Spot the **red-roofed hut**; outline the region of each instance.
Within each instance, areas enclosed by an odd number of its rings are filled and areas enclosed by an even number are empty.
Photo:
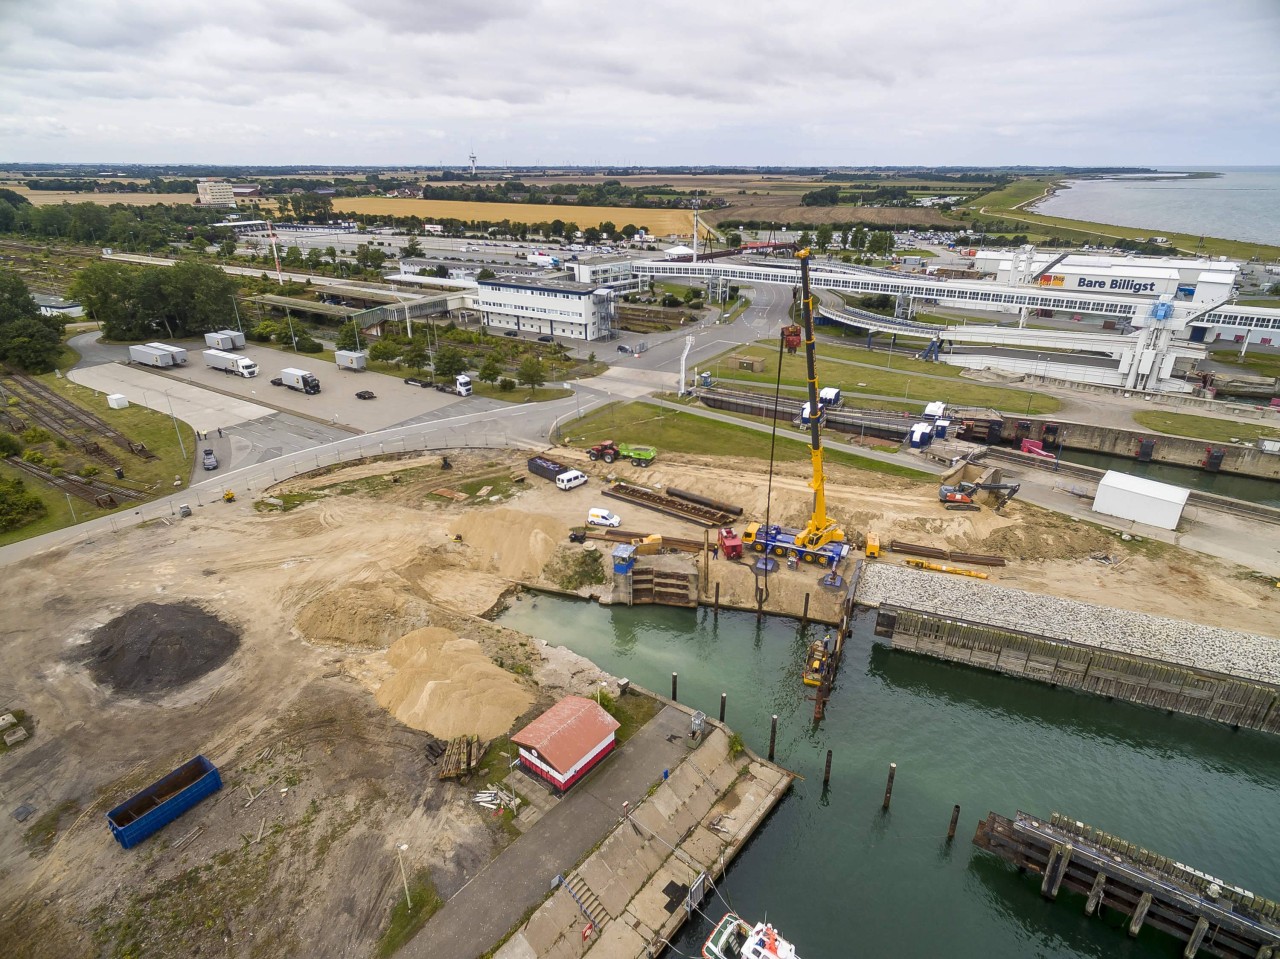
[[[606,756],[616,745],[615,731],[620,724],[593,700],[570,695],[560,701],[512,737],[512,741],[519,747],[520,762],[531,772],[561,790],[568,789]]]

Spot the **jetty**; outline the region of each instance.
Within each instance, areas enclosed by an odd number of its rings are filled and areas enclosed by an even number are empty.
[[[1053,901],[1063,887],[1086,897],[1084,910],[1090,917],[1109,907],[1129,916],[1128,934],[1135,937],[1146,924],[1186,941],[1183,959],[1192,959],[1201,952],[1227,959],[1272,959],[1280,956],[1280,904],[1054,812],[1047,820],[1019,811],[1012,820],[992,812],[979,824],[972,843],[1022,869],[1042,875],[1041,894]]]

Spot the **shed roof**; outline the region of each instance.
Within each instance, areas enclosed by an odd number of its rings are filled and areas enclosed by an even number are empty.
[[[1100,483],[1100,488],[1105,486],[1185,506],[1190,490],[1181,487],[1155,481],[1115,471],[1107,471]]]
[[[594,701],[579,696],[568,696],[557,703],[511,738],[512,742],[535,751],[541,759],[560,771],[569,770],[612,732],[619,727],[619,723]]]

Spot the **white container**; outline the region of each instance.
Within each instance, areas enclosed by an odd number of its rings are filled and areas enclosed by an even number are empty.
[[[131,345],[129,349],[130,360],[144,365],[163,368],[175,365],[175,359],[172,353],[165,350],[156,349],[149,346]]]
[[[1092,508],[1095,512],[1152,526],[1172,530],[1176,528],[1189,495],[1188,489],[1114,471],[1108,471],[1099,483]]]
[[[339,350],[334,353],[336,365],[341,369],[346,369],[360,371],[366,369],[367,358],[367,354],[362,351],[353,351]]]
[[[145,344],[148,348],[170,353],[173,357],[174,363],[178,365],[186,364],[188,361],[188,352],[186,349],[179,347],[157,342]]]
[[[108,406],[112,409],[122,409],[126,408],[130,405],[126,396],[122,394],[109,394],[107,397]]]

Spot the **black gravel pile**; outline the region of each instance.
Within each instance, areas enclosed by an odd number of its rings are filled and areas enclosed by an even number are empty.
[[[167,604],[145,603],[137,606],[96,630],[82,657],[96,681],[120,693],[135,695],[163,694],[178,689],[226,662],[237,649],[240,641],[239,631],[192,603]]]

